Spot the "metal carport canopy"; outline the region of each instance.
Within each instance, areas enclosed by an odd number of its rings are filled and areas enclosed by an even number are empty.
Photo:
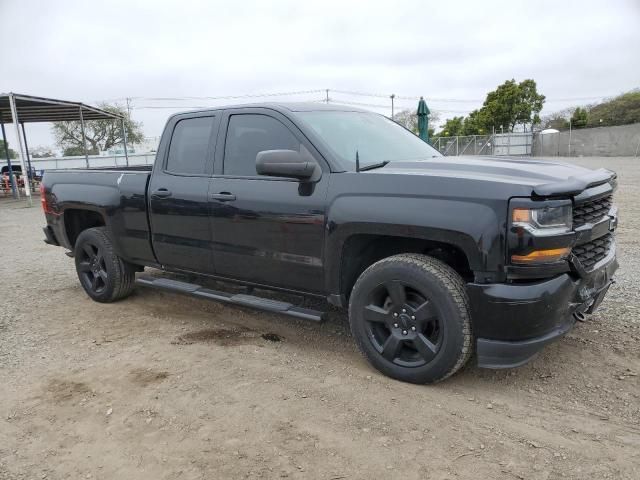
[[[3,138],[6,142],[4,123],[14,123],[20,152],[20,161],[23,174],[27,171],[27,180],[25,184],[25,192],[31,205],[31,192],[29,182],[30,169],[25,168],[25,159],[30,163],[24,128],[24,123],[71,121],[80,121],[84,138],[84,120],[91,120],[112,119],[121,121],[124,134],[124,145],[125,155],[128,161],[126,142],[126,130],[124,124],[124,116],[81,103],[14,93],[1,93],[0,98],[0,122]],[[13,188],[16,188],[11,168],[8,168]],[[88,157],[85,140],[84,150],[86,162],[88,167]],[[7,147],[7,162],[10,166],[10,161]],[[19,125],[22,125],[22,135],[21,137]]]

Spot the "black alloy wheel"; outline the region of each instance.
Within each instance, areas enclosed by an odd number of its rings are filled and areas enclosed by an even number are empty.
[[[81,282],[86,290],[90,290],[96,294],[102,293],[107,286],[108,279],[108,275],[103,254],[99,245],[89,241],[85,241],[80,252],[80,258],[78,259],[77,266]]]
[[[106,303],[115,301],[130,295],[134,288],[136,266],[124,260],[115,253],[114,247],[105,227],[94,227],[82,231],[75,242],[74,253],[77,274],[81,284],[86,293],[95,301]]]
[[[441,348],[443,339],[443,330],[440,323],[441,314],[432,302],[414,286],[409,285],[397,280],[391,280],[382,284],[371,292],[369,303],[363,307],[363,316],[366,322],[366,329],[369,337],[375,348],[386,360],[403,367],[417,367],[425,365],[432,361]]]
[[[440,260],[422,254],[408,253],[387,257],[368,267],[359,277],[351,292],[349,304],[349,318],[352,334],[360,350],[370,363],[381,372],[393,378],[413,383],[434,383],[452,375],[465,365],[473,351],[473,339],[469,304],[464,281],[458,273]]]

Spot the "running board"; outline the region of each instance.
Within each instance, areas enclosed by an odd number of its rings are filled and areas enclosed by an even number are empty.
[[[325,319],[326,312],[299,307],[295,306],[290,303],[257,297],[245,294],[233,294],[205,288],[199,285],[165,278],[139,277],[136,281],[137,285],[154,288],[211,300],[278,313],[310,321],[321,322]]]

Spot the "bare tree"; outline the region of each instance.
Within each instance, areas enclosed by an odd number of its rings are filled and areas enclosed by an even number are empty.
[[[417,115],[416,110],[405,109],[401,111],[394,115],[394,121],[398,123],[414,133],[418,135],[418,119]],[[429,116],[429,122],[430,128],[433,128],[433,125],[439,121],[440,117],[439,113],[432,110]]]
[[[124,138],[121,121],[113,119],[85,121],[85,134],[87,142],[87,150],[92,153],[108,150],[114,146],[122,143]],[[56,140],[57,145],[66,151],[83,152],[83,143],[81,125],[79,121],[55,122],[52,126],[52,132]],[[129,118],[124,107],[102,104],[101,108],[107,111],[121,115],[125,118],[125,125],[128,143],[134,144],[143,140],[142,123],[133,121]]]

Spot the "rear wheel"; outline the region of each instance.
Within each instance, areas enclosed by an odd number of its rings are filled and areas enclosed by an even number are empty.
[[[390,377],[413,383],[433,383],[444,379],[453,374],[467,362],[472,352],[471,322],[465,286],[460,276],[445,264],[431,257],[415,254],[402,254],[383,259],[370,267],[361,275],[352,291],[349,308],[351,330],[360,349],[374,367]]]
[[[98,227],[85,230],[78,236],[74,251],[76,269],[81,285],[89,296],[96,301],[106,303],[115,301],[130,295],[134,287],[135,275],[135,266],[125,261],[114,253],[112,243],[108,236],[104,227]]]

